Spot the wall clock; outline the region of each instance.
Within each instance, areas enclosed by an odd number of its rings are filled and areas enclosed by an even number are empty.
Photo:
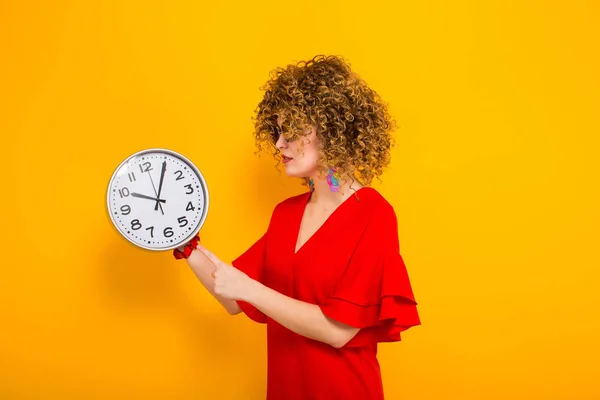
[[[107,193],[107,206],[111,221],[121,235],[130,242],[143,249],[155,251],[167,251],[186,244],[200,229],[206,220],[209,204],[209,197],[206,182],[199,169],[190,160],[178,153],[167,149],[155,148],[140,151],[128,157],[118,165],[109,182]]]

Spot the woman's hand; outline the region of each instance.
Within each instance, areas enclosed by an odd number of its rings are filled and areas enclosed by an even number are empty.
[[[255,280],[236,268],[222,261],[199,243],[197,248],[211,263],[214,267],[212,274],[214,291],[218,296],[234,303],[237,307],[236,313],[241,310],[235,301],[239,300],[247,302],[266,315],[297,334],[326,343],[336,348],[342,348],[360,329],[333,320],[325,315],[319,305],[301,301],[282,294]]]
[[[251,297],[253,292],[257,290],[260,284],[238,269],[226,263],[221,260],[211,252],[198,243],[197,249],[201,252],[214,264],[215,268],[211,275],[214,280],[214,292],[225,299],[248,301]]]

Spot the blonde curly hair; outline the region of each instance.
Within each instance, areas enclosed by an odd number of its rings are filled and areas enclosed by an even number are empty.
[[[307,127],[316,127],[316,134],[320,144],[319,169],[321,173],[328,171],[330,167],[335,168],[338,176],[356,178],[364,185],[370,185],[374,178],[380,179],[384,169],[390,163],[390,151],[394,144],[391,134],[396,124],[390,116],[387,106],[375,91],[368,87],[366,83],[351,70],[349,62],[338,56],[317,55],[308,61],[301,61],[283,68],[276,68],[269,74],[270,78],[260,89],[266,92],[258,105],[253,118],[255,139],[258,151],[270,151],[277,158],[279,152],[275,145],[279,134],[278,115],[282,120],[282,134],[286,140],[292,141],[307,134]]]

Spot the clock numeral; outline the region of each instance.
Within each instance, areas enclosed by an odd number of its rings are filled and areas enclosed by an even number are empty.
[[[185,216],[183,216],[178,218],[179,226],[182,227],[186,226],[188,223],[188,221]]]
[[[191,201],[187,203],[186,211],[194,211],[195,209],[195,207],[193,205]]]
[[[191,191],[187,192],[189,191],[186,191],[186,194],[190,194],[193,193],[194,190],[191,184],[186,184],[188,185],[183,186],[189,189]]]
[[[153,236],[154,238],[153,233],[154,226],[149,226],[151,227],[146,228],[146,230],[150,230],[150,234],[153,239]]]
[[[178,180],[184,179],[183,174],[184,173],[180,170],[178,170],[173,173],[176,175],[177,175],[179,176],[175,179]]]
[[[122,189],[119,189],[119,194],[121,198],[127,197],[131,194],[130,193],[127,187],[123,187]]]
[[[164,229],[163,233],[165,237],[170,237],[174,235],[174,233],[171,227],[168,227]]]
[[[130,214],[131,210],[131,207],[128,205],[124,205],[120,207],[120,209],[122,213],[122,215],[126,215]]]
[[[136,181],[136,178],[134,172],[130,172],[129,174],[128,172],[128,177],[130,181],[131,182]]]
[[[141,163],[139,166],[142,173],[152,171],[150,170],[154,170],[153,169],[150,162],[144,162],[143,165],[144,166],[143,168]]]
[[[135,219],[131,221],[131,228],[134,230],[139,230],[142,226],[138,219]]]

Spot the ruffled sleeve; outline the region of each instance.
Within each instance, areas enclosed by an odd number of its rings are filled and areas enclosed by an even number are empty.
[[[262,283],[264,276],[264,271],[266,248],[266,233],[240,256],[231,263],[236,268],[247,274],[249,277]],[[247,302],[241,301],[237,301],[237,303],[246,315],[253,320],[259,323],[266,323],[267,319],[266,315]]]
[[[361,329],[358,334],[345,346],[360,346],[380,342],[401,341],[400,333],[420,323],[416,302],[404,261],[399,251],[397,220],[393,208],[388,204],[375,212],[364,231],[341,279],[333,292],[320,307],[323,313],[330,318]]]

